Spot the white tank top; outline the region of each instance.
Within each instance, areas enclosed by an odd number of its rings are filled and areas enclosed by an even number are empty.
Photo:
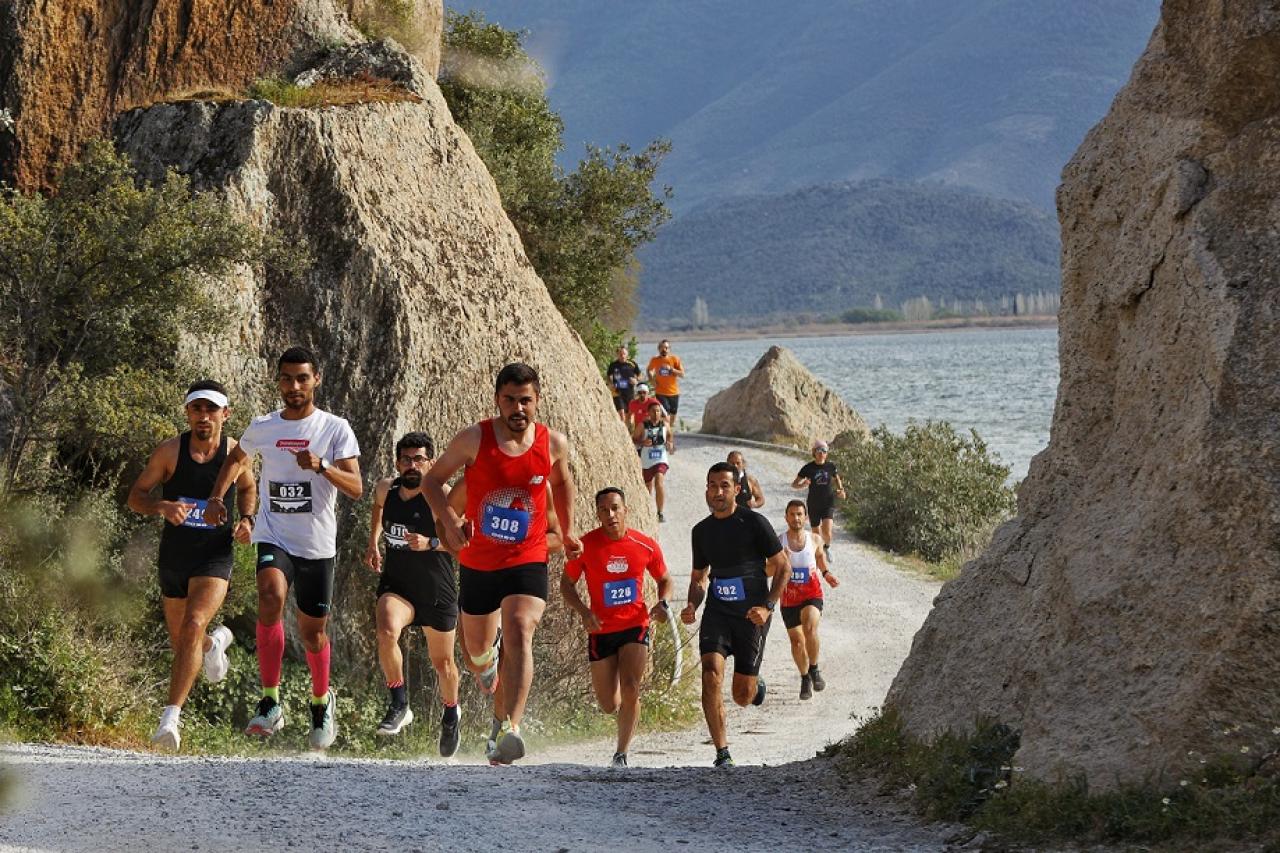
[[[647,469],[660,464],[668,463],[668,454],[665,445],[665,425],[660,425],[653,427],[645,423],[645,437],[655,442],[652,446],[642,446],[638,448],[642,463],[642,468]]]
[[[788,533],[784,530],[779,537],[782,546],[787,554],[793,569],[816,569],[816,556],[812,534],[808,531],[804,531],[806,545],[799,551],[792,550],[788,541]]]

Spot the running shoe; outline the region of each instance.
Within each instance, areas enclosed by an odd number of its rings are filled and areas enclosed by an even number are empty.
[[[526,752],[525,744],[520,734],[515,730],[508,728],[497,741],[490,760],[501,764],[508,765],[525,756]]]
[[[442,757],[451,757],[457,752],[460,742],[460,711],[458,707],[454,707],[445,709],[441,722],[441,731],[439,739],[439,752]]]
[[[225,650],[234,642],[234,637],[230,629],[225,626],[219,626],[210,633],[211,645],[209,649],[203,656],[202,668],[205,679],[211,683],[218,683],[224,679],[229,669],[229,660]]]
[[[809,674],[814,690],[819,692],[825,689],[826,684],[816,665],[810,667]]]
[[[715,759],[713,765],[716,768],[731,768],[736,765],[727,747],[717,749]]]
[[[166,706],[160,717],[159,724],[151,739],[151,743],[159,749],[175,752],[179,750],[181,739],[179,731],[180,709],[175,706]]]
[[[413,722],[414,716],[412,711],[408,704],[400,705],[389,703],[387,710],[381,722],[376,730],[376,734],[384,736],[392,736],[400,733],[403,728]]]
[[[482,672],[474,674],[479,689],[487,695],[492,695],[497,689],[499,677],[500,649],[502,634],[501,626],[498,628],[492,648],[492,657],[489,666]]]
[[[763,704],[766,694],[766,684],[764,678],[758,678],[758,683],[756,695],[752,700],[752,705],[759,706]]]
[[[665,517],[662,511],[657,512],[657,516],[659,523],[665,523]]]
[[[308,739],[310,747],[315,750],[324,750],[331,746],[336,738],[337,728],[335,713],[336,698],[332,687],[327,694],[327,702],[323,704],[311,704],[312,727]]]
[[[813,687],[811,679],[809,675],[803,675],[801,678],[801,683],[799,697],[802,700],[807,700],[812,698],[813,694]]]
[[[266,738],[281,730],[285,723],[282,706],[274,699],[263,696],[258,704],[256,714],[249,722],[245,730],[245,734]]]
[[[615,753],[609,766],[612,769],[624,769],[628,767],[627,757],[626,753],[620,752]]]
[[[496,765],[499,763],[496,758],[497,741],[502,731],[503,721],[494,718],[491,722],[491,727],[489,735],[486,741],[486,749],[485,754],[491,765]]]

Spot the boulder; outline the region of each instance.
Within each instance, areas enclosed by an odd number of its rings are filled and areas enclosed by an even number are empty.
[[[918,736],[971,728],[977,716],[999,719],[1023,731],[1017,763],[1035,777],[1084,772],[1092,786],[1171,781],[1205,755],[1253,756],[1274,745],[1280,694],[1280,258],[1275,232],[1276,201],[1280,196],[1280,89],[1275,84],[1280,26],[1274,3],[1261,0],[1165,0],[1160,23],[1130,81],[1066,167],[1057,199],[1064,241],[1060,329],[1061,381],[1048,448],[1036,457],[1019,492],[1018,516],[998,531],[989,549],[943,589],[886,698]]]
[[[383,0],[343,0],[343,6],[350,19],[373,38],[389,36],[396,38],[419,62],[425,73],[435,79],[439,71],[441,58],[441,39],[444,22],[444,0],[397,0],[393,4]]]
[[[713,396],[705,406],[700,432],[795,446],[808,449],[815,439],[829,440],[846,431],[858,431],[869,435],[867,424],[840,396],[822,383],[788,349],[774,345],[764,354],[747,376]]]

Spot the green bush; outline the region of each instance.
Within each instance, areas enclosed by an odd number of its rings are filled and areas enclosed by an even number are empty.
[[[844,312],[840,317],[841,321],[852,324],[887,322],[899,322],[903,320],[903,315],[898,311],[890,309],[863,308],[854,308]]]
[[[844,477],[848,498],[841,506],[850,529],[861,538],[895,551],[916,554],[934,563],[974,553],[986,544],[995,525],[1010,516],[1015,507],[1015,494],[1006,482],[1009,473],[974,430],[964,437],[947,422],[911,422],[900,436],[881,425],[867,438],[858,433],[846,433],[838,439],[832,454]]]

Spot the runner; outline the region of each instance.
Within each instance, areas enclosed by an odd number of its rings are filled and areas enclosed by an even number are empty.
[[[641,374],[638,364],[631,359],[626,346],[618,346],[615,360],[609,364],[606,373],[611,389],[615,407],[621,420],[630,427],[628,413],[628,407],[633,398],[637,382]]]
[[[803,501],[793,500],[788,503],[785,513],[787,528],[779,538],[790,564],[790,580],[783,593],[781,611],[790,642],[792,656],[801,674],[800,700],[810,700],[814,691],[823,691],[825,683],[818,669],[819,640],[818,629],[823,607],[823,596],[819,574],[833,589],[839,585],[839,579],[828,570],[825,551],[816,546],[821,542],[818,532],[806,530],[807,512]]]
[[[812,446],[813,461],[807,463],[801,468],[792,484],[795,489],[808,488],[806,503],[811,526],[814,531],[820,531],[823,541],[823,548],[829,564],[835,503],[835,498],[845,499],[846,495],[835,464],[828,460],[829,448],[826,442],[817,439]]]
[[[654,400],[650,395],[650,389],[648,385],[642,382],[636,385],[636,397],[628,404],[627,413],[628,411],[629,428],[634,432],[635,427],[646,419],[650,402]],[[664,409],[664,416],[671,414]]]
[[[655,399],[650,399],[646,419],[636,425],[633,437],[641,456],[643,478],[649,492],[654,495],[659,523],[665,522],[664,512],[665,500],[665,475],[669,468],[668,454],[672,446],[672,435],[660,403]]]
[[[460,713],[458,705],[459,675],[454,656],[458,609],[453,559],[438,539],[435,521],[421,490],[423,473],[430,469],[434,455],[434,441],[423,432],[409,432],[398,441],[395,448],[398,477],[381,480],[375,488],[370,537],[364,564],[381,575],[377,593],[376,620],[379,661],[391,695],[388,709],[376,732],[382,736],[396,735],[415,718],[408,703],[399,638],[405,626],[421,626],[427,645],[429,658],[437,674],[443,708],[438,748],[443,757],[453,757],[459,746]],[[386,553],[385,568],[378,539],[385,538]]]
[[[305,347],[291,347],[278,360],[277,383],[284,408],[254,419],[226,460],[210,495],[204,520],[219,525],[227,515],[222,496],[232,480],[249,467],[253,454],[262,457],[259,497],[262,508],[251,539],[257,546],[257,588],[258,596],[257,653],[263,695],[245,733],[267,738],[282,728],[285,722],[279,691],[285,645],[284,610],[290,586],[295,586],[298,625],[312,679],[310,747],[326,750],[336,737],[335,695],[329,684],[330,644],[326,631],[333,589],[337,526],[335,508],[338,491],[356,501],[362,494],[357,440],[347,421],[315,406],[314,395],[322,380],[317,356]]]
[[[737,506],[735,498],[738,489],[736,468],[725,461],[711,466],[707,475],[706,500],[713,513],[693,527],[692,535],[692,570],[687,605],[681,613],[684,623],[693,624],[698,608],[706,598],[709,579],[712,591],[701,623],[699,641],[702,665],[702,707],[716,751],[714,767],[731,767],[735,764],[729,752],[721,691],[726,657],[735,657],[731,693],[737,705],[762,704],[766,691],[765,681],[758,677],[771,617],[789,579],[788,562],[776,534],[765,518],[754,511]]]
[[[216,527],[203,522],[204,501],[196,496],[208,494],[228,453],[237,443],[221,432],[230,412],[225,388],[213,380],[204,380],[191,385],[183,403],[189,430],[157,447],[129,492],[128,507],[139,514],[162,516],[166,522],[161,534],[158,559],[159,580],[165,623],[174,655],[167,701],[151,743],[176,752],[181,742],[179,728],[181,711],[201,667],[207,680],[215,683],[224,679],[229,667],[226,649],[233,641],[231,630],[222,625],[206,636],[204,631],[224,601],[233,569],[233,538],[247,545],[254,522],[254,479],[246,470],[234,481],[239,518],[233,530],[228,518]],[[157,486],[162,486],[160,498],[152,495]]]
[[[495,703],[495,718],[503,720],[503,731],[488,754],[492,763],[509,764],[525,755],[525,745],[519,729],[533,677],[533,636],[545,609],[548,592],[547,493],[549,487],[567,556],[574,560],[581,552],[581,544],[572,536],[574,487],[568,465],[569,445],[564,435],[535,422],[541,387],[535,369],[516,362],[501,369],[495,383],[495,403],[500,416],[473,425],[458,433],[424,478],[423,489],[446,543],[459,554],[459,581],[464,660],[484,692],[494,692],[499,678],[504,688]],[[448,503],[443,485],[465,465],[466,523]]]
[[[745,458],[741,452],[735,450],[728,454],[727,461],[736,468],[738,482],[741,487],[736,496],[736,501],[739,506],[751,509],[757,509],[763,507],[765,503],[762,489],[754,476],[749,474],[746,467]]]
[[[640,712],[639,688],[648,660],[650,618],[666,623],[671,582],[661,549],[655,540],[626,526],[627,510],[623,490],[607,486],[594,496],[600,527],[582,536],[582,557],[567,564],[559,583],[566,604],[580,616],[589,635],[588,650],[593,688],[603,712],[619,715],[616,748],[610,767],[626,768],[628,750]],[[657,582],[658,603],[646,609],[642,588],[646,571]],[[584,604],[576,589],[576,581],[585,575],[590,605]]]
[[[668,421],[672,429],[672,451],[676,450],[674,437],[679,401],[679,378],[684,376],[685,372],[680,357],[671,354],[670,340],[663,339],[658,346],[658,354],[650,360],[647,366],[647,373],[656,395],[669,415]]]

